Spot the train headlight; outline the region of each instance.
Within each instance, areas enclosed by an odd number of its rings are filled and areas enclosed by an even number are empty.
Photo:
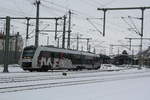
[[[25,59],[31,59],[33,57],[22,57]]]

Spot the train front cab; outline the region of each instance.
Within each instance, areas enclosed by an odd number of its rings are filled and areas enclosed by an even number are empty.
[[[21,62],[22,67],[25,71],[26,70],[32,71],[33,70],[32,67],[32,60],[34,56],[36,49],[35,47],[31,46],[32,47],[28,47],[24,48],[21,59],[22,59]]]

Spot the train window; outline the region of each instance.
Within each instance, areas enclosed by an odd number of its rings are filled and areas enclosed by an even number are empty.
[[[60,57],[61,59],[64,58],[64,53],[60,53],[59,59]]]
[[[67,53],[66,54],[65,52],[64,57],[70,59],[71,58],[71,54]]]
[[[80,59],[80,55],[76,54],[74,54],[72,55],[74,59]]]
[[[40,56],[46,57],[50,57],[51,56],[51,52],[45,51],[41,51]]]
[[[93,59],[93,57],[91,56],[85,56],[85,59]]]
[[[75,54],[71,54],[71,59],[73,64],[81,64],[81,55]]]
[[[67,53],[64,53],[64,58],[67,58]]]
[[[24,50],[23,53],[22,57],[33,57],[35,52],[35,50]]]
[[[72,58],[71,53],[70,55],[69,53],[67,58],[70,59]]]
[[[58,52],[54,52],[54,58],[59,58],[59,53]]]

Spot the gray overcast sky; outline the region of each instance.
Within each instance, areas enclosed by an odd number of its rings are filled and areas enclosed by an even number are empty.
[[[109,54],[110,53],[109,46],[111,44],[126,44],[129,42],[123,38],[128,37],[139,37],[139,35],[135,34],[135,33],[128,30],[129,27],[127,23],[126,23],[120,18],[122,17],[126,17],[130,16],[137,17],[141,17],[141,10],[123,11],[107,11],[106,36],[102,37],[98,31],[95,31],[95,28],[85,19],[87,18],[101,18],[103,17],[103,13],[102,11],[98,11],[97,8],[114,7],[129,7],[146,6],[150,6],[150,0],[41,0],[40,12],[40,16],[43,17],[55,17],[62,16],[68,12],[68,9],[71,9],[73,14],[72,15],[72,37],[77,35],[76,34],[76,33],[81,34],[82,37],[91,37],[92,39],[91,43],[92,47],[92,48],[96,47],[98,53],[100,52]],[[1,1],[0,6],[0,16],[20,16],[24,17],[31,16],[35,16],[35,12],[36,10],[34,5],[32,4],[36,1],[34,0],[0,0]],[[26,27],[24,23],[26,22],[24,21],[15,20],[10,23],[14,26],[10,29],[15,32],[20,31],[20,33],[25,39],[25,31]],[[145,9],[144,30],[144,37],[150,37],[149,31],[150,21],[150,11],[148,8],[146,11]],[[41,21],[40,29],[46,27],[46,24],[50,24],[49,29],[53,29],[54,27],[54,21],[45,21],[42,23]],[[92,22],[96,25],[98,29],[102,31],[102,20],[99,19],[95,20],[93,19]],[[131,20],[127,19],[125,20],[130,24],[132,24],[132,20],[136,25],[136,26],[140,31],[140,20],[134,19]],[[40,44],[42,45],[46,44],[47,36],[40,35]],[[56,41],[54,41],[54,33],[50,33],[49,35],[50,39],[50,43],[48,44],[56,44]],[[86,49],[86,43],[85,41],[80,41],[80,49],[82,47],[81,46],[85,46],[84,49]],[[150,45],[149,41],[144,41],[144,49],[145,49]],[[29,44],[33,44],[35,38],[31,38]],[[118,47],[117,47],[113,49],[113,53],[115,53],[118,51]],[[34,25],[30,27],[30,33],[34,29]],[[72,41],[72,47],[76,46],[76,42]],[[139,44],[139,41],[133,41],[133,44]],[[136,52],[140,49],[136,47],[137,48],[134,48],[135,52]],[[126,48],[119,48],[120,52]],[[35,24],[34,20],[30,23]],[[32,33],[31,36],[34,36],[34,33]],[[61,24],[61,20],[59,23]],[[0,24],[3,25],[3,23]]]

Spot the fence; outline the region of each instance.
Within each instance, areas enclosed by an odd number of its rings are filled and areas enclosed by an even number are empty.
[[[11,64],[18,64],[20,58],[21,52],[9,51],[8,55],[9,55],[8,63]],[[4,64],[4,51],[2,50],[0,50],[0,64]]]

